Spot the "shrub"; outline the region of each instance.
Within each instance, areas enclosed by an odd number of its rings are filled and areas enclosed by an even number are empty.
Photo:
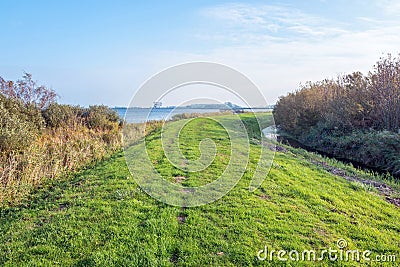
[[[48,127],[53,127],[55,128],[63,126],[68,126],[72,124],[80,122],[81,120],[80,118],[84,112],[84,109],[78,106],[64,105],[56,103],[51,103],[47,108],[42,111],[42,114]]]
[[[297,91],[279,99],[274,109],[275,122],[285,135],[289,135],[304,144],[318,150],[335,156],[353,160],[371,167],[379,168],[385,171],[389,171],[394,174],[400,175],[400,115],[400,58],[394,58],[389,54],[388,57],[380,59],[374,67],[373,71],[366,76],[359,72],[340,76],[335,80],[326,80],[321,82],[309,83],[302,87]]]
[[[17,114],[10,113],[4,106],[3,103],[0,103],[0,151],[7,154],[12,151],[17,151],[21,150],[29,145],[36,138],[37,134],[37,130],[32,123],[26,120],[21,119],[21,117]]]
[[[32,141],[36,139],[40,131],[43,127],[43,120],[38,110],[31,105],[23,103],[17,100],[9,99],[2,95],[0,95],[0,150],[4,155],[12,151],[20,151],[29,145]]]
[[[114,128],[115,124],[119,124],[121,121],[120,117],[119,117],[117,112],[104,105],[97,105],[95,106],[91,106],[84,112],[83,116],[86,122],[87,126],[91,129],[101,129],[105,130],[108,129],[110,130]]]
[[[76,170],[91,162],[98,160],[115,151],[121,147],[120,120],[117,113],[105,106],[92,106],[88,108],[59,104],[55,103],[55,93],[43,86],[36,86],[30,74],[25,74],[22,80],[16,82],[6,81],[0,77],[0,206],[14,204],[29,193],[31,189],[40,184],[43,180],[56,178],[65,173]]]
[[[357,129],[367,129],[372,128],[376,130],[387,130],[398,133],[400,126],[400,58],[393,58],[390,54],[387,58],[381,59],[370,73],[366,76],[359,72],[355,72],[348,75],[341,75],[335,80],[325,80],[320,82],[308,83],[297,91],[279,99],[274,110],[274,115],[276,122],[283,130],[287,131],[296,136],[320,123],[324,123],[334,127],[349,131]]]

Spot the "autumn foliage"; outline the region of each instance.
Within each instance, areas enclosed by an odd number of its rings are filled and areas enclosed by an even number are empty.
[[[121,122],[116,112],[105,106],[92,106],[85,108],[77,106],[64,105],[56,103],[56,93],[44,86],[37,86],[30,74],[25,74],[22,79],[15,82],[7,81],[0,77],[0,206],[13,204],[27,195],[30,190],[47,179],[54,179],[61,175],[78,169],[94,161],[98,160],[120,148],[121,142]]]
[[[400,174],[400,63],[400,58],[388,55],[377,62],[372,71],[365,75],[360,72],[340,76],[335,79],[329,79],[318,82],[309,82],[296,91],[280,98],[275,107],[274,112],[275,121],[282,133],[289,135],[306,145],[335,156],[347,158],[374,167],[389,171],[395,174]]]

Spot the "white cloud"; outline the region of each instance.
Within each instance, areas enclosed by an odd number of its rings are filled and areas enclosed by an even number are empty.
[[[216,45],[207,53],[185,53],[166,51],[156,59],[165,63],[162,67],[194,60],[206,60],[226,64],[239,70],[256,82],[270,103],[276,101],[279,96],[296,89],[300,83],[332,78],[341,73],[348,73],[354,71],[361,71],[365,73],[372,69],[373,65],[383,54],[390,53],[395,54],[400,52],[400,23],[392,18],[388,20],[365,17],[355,17],[352,24],[346,24],[340,21],[334,21],[311,14],[307,14],[295,8],[284,6],[234,4],[222,5],[201,10],[201,14],[219,26],[217,31],[213,31],[211,26],[204,33],[194,35],[201,40]]]
[[[238,4],[226,4],[218,6],[207,8],[201,11],[203,15],[210,19],[214,19],[226,24],[227,28],[233,31],[244,31],[273,36],[290,35],[300,38],[320,37],[333,35],[344,30],[332,25],[328,20],[321,17],[305,13],[295,8],[289,6],[275,5],[260,5]]]
[[[383,9],[387,14],[400,16],[400,1],[398,0],[377,0],[377,5]]]

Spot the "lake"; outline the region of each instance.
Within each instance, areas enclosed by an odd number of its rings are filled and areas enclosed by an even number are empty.
[[[166,120],[171,119],[174,115],[178,114],[187,113],[211,113],[220,112],[220,109],[209,109],[203,108],[205,109],[187,108],[142,108],[113,108],[117,113],[129,123],[137,123],[154,120]],[[256,112],[262,112],[271,111],[270,109],[257,109]]]

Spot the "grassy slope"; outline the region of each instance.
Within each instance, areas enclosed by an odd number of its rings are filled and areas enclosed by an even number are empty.
[[[122,153],[117,153],[114,157],[76,175],[71,179],[48,184],[39,189],[25,205],[1,210],[0,217],[0,265],[53,265],[57,264],[81,266],[104,265],[154,266],[163,265],[188,265],[201,266],[210,265],[227,266],[273,264],[269,262],[258,262],[256,253],[266,245],[275,249],[318,249],[330,246],[336,249],[336,239],[343,238],[347,240],[351,249],[369,249],[377,253],[395,253],[400,258],[400,210],[385,201],[379,196],[322,170],[295,153],[277,153],[271,171],[261,187],[254,194],[247,191],[259,146],[251,145],[252,155],[249,170],[232,191],[217,202],[202,207],[182,209],[159,203],[148,196],[138,187],[128,171]],[[219,155],[211,169],[204,172],[204,176],[177,171],[170,167],[156,148],[158,138],[149,137],[149,145],[154,148],[151,156],[158,161],[158,170],[172,180],[174,176],[185,176],[184,184],[189,185],[202,184],[202,179],[211,180],[213,173],[218,173],[225,163],[224,152]],[[184,148],[196,154],[199,138],[196,133],[200,123],[221,147],[226,142],[225,133],[216,125],[203,119],[192,120],[185,129]],[[296,265],[314,265],[311,263],[303,262]]]

